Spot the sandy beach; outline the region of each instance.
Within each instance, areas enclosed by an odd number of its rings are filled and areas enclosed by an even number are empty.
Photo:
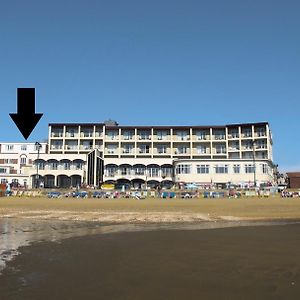
[[[40,219],[50,219],[88,221],[104,222],[109,223],[168,223],[228,220],[300,220],[300,198],[281,198],[278,196],[269,198],[211,199],[154,199],[150,198],[145,200],[127,199],[77,199],[71,198],[49,199],[45,197],[35,198],[24,198],[12,197],[0,198],[0,217],[10,217]]]
[[[229,199],[81,199],[15,198],[0,198],[0,263],[3,262],[0,278],[0,299],[180,299],[300,299],[300,254],[300,198],[283,199],[278,197]]]

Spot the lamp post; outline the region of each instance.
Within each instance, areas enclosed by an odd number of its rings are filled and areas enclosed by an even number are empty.
[[[39,160],[40,150],[42,147],[42,146],[38,141],[37,143],[36,141],[35,146],[38,152],[37,156],[36,171],[36,188],[40,187],[39,186]]]
[[[255,153],[255,147],[256,143],[255,140],[252,140],[253,157],[253,166],[254,182],[254,188],[256,188],[256,168]]]

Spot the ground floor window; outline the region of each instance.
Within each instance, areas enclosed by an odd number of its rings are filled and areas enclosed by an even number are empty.
[[[255,169],[255,166],[252,164],[246,164],[245,167],[245,173],[249,174],[250,173],[254,173]]]
[[[240,165],[233,165],[233,171],[235,174],[240,173]]]
[[[220,174],[228,173],[228,165],[216,165],[215,168],[215,173]]]
[[[176,168],[176,174],[190,174],[191,172],[191,166],[189,165],[178,165]]]
[[[209,165],[197,165],[197,173],[200,174],[208,174],[209,172]]]

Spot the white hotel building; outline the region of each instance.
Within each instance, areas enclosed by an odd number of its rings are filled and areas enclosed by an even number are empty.
[[[31,187],[32,182],[31,181],[30,175],[33,171],[34,166],[33,164],[37,157],[38,151],[41,155],[45,155],[48,152],[47,147],[47,143],[40,143],[40,147],[39,151],[34,143],[0,143],[0,183],[11,183],[14,185],[19,185]]]
[[[229,183],[240,185],[250,185],[274,182],[272,150],[272,137],[268,122],[239,124],[233,124],[221,126],[119,126],[114,120],[102,123],[59,123],[49,123],[48,153],[40,158],[40,172],[47,186],[67,186],[82,183],[98,186],[102,183],[115,183],[140,186],[147,182],[147,186],[169,186],[180,183],[195,183],[201,186],[217,185],[224,186]]]
[[[74,187],[83,183],[99,187],[102,183],[111,183],[139,187],[147,184],[148,187],[169,187],[175,184],[188,183],[194,183],[200,186],[224,186],[229,183],[241,186],[268,183],[274,183],[271,131],[268,122],[240,124],[233,124],[221,126],[119,126],[114,120],[102,123],[49,123],[49,132],[48,143],[42,143],[39,159],[34,144],[18,143],[2,143],[0,150],[0,179],[10,182],[17,180],[20,184],[26,183],[29,187],[37,185],[36,179],[38,174],[39,182],[45,187]]]

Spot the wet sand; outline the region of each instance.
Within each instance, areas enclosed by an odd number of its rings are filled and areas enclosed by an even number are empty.
[[[21,254],[10,262],[0,278],[0,299],[165,299],[300,299],[300,224],[290,225],[242,227],[202,230],[181,230],[169,231],[163,230],[101,234],[70,238],[57,242],[42,242],[20,248]]]

